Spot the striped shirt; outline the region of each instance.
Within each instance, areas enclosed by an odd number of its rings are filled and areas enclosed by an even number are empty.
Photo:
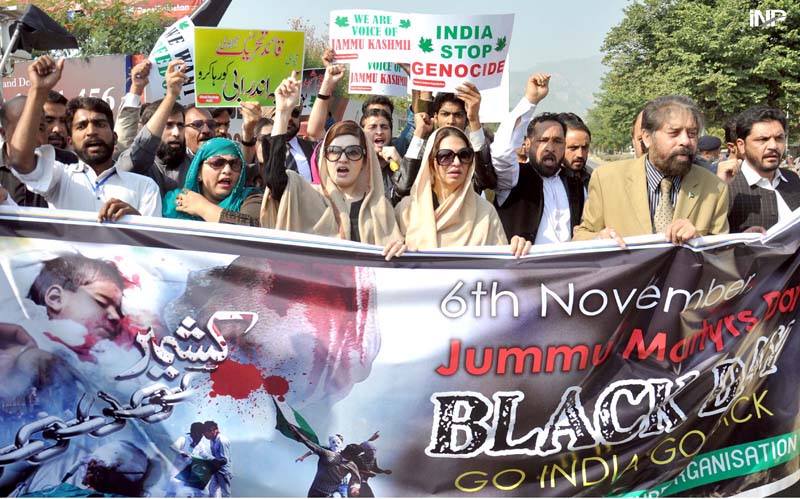
[[[654,217],[656,209],[661,198],[660,182],[665,176],[663,173],[652,165],[648,158],[646,158],[646,165],[647,185],[650,213],[651,223]],[[677,176],[672,176],[673,183],[671,193],[671,200],[674,208],[676,206],[677,198],[681,183],[683,177]]]

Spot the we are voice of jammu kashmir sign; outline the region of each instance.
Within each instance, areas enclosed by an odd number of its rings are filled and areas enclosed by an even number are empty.
[[[536,246],[528,257],[511,259],[507,247],[452,248],[413,253],[386,263],[379,247],[289,232],[200,222],[127,216],[115,224],[99,224],[92,213],[0,208],[0,378],[0,492],[4,495],[71,496],[103,493],[137,497],[207,496],[217,473],[229,473],[232,496],[327,496],[345,479],[364,496],[573,496],[620,497],[768,495],[797,482],[800,450],[800,340],[796,324],[800,299],[800,215],[771,229],[766,236],[747,234],[701,238],[679,248],[656,236],[629,238],[627,250],[605,241]],[[227,463],[215,459],[204,436],[183,455],[177,453],[196,423],[214,421],[229,450]]]
[[[453,91],[467,80],[474,83],[479,90],[494,88],[500,85],[513,30],[514,14],[469,16],[433,15],[377,11],[337,10],[330,14],[330,44],[336,54],[336,62],[359,63],[355,68],[359,75],[365,75],[363,64],[367,62],[383,63],[387,61],[410,64],[411,88],[420,90]],[[364,87],[377,82],[365,82]]]

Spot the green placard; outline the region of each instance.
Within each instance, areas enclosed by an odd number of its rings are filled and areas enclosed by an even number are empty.
[[[304,51],[304,33],[292,31],[249,30],[195,27],[196,86],[196,103],[198,107],[237,107],[241,101],[258,101],[262,106],[274,104],[273,93],[281,81],[295,71],[302,72]]]

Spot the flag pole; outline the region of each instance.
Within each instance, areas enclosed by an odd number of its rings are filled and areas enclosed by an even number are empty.
[[[5,72],[5,65],[12,52],[13,48],[18,40],[20,35],[20,27],[18,23],[13,35],[10,40],[8,47],[6,47],[0,60],[0,81],[6,77]],[[0,104],[4,104],[4,101],[2,89],[0,89]]]

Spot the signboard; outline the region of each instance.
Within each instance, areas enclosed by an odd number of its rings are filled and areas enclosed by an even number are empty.
[[[152,64],[147,91],[148,98],[154,101],[163,98],[166,94],[165,76],[170,61],[174,59],[180,59],[184,61],[187,70],[185,74],[187,78],[178,101],[181,105],[188,105],[195,102],[195,78],[194,37],[194,25],[187,16],[174,23],[160,36],[148,58]]]
[[[413,14],[372,10],[332,10],[330,14],[329,30],[330,34],[330,46],[336,54],[335,62],[342,63],[357,61],[375,61],[410,62],[412,53]]]
[[[116,116],[117,108],[126,92],[126,83],[131,63],[130,56],[118,55],[110,55],[87,58],[72,58],[66,59],[62,77],[54,89],[69,99],[80,96],[99,97],[106,101]],[[11,75],[3,79],[3,99],[7,100],[19,95],[27,95],[30,90],[30,83],[27,70],[32,62],[17,62]],[[91,78],[86,77],[91,74]]]
[[[349,65],[349,85],[348,94],[367,94],[404,97],[408,94],[408,75],[399,64],[384,62],[354,62]]]
[[[454,19],[452,15],[441,16],[429,15],[416,17],[415,34],[416,42],[412,50],[411,77],[412,88],[421,90],[442,91],[453,91],[465,81],[470,81],[481,90],[496,87],[500,85],[513,30],[513,14],[503,15],[459,16]]]
[[[274,90],[283,79],[291,75],[293,70],[302,73],[304,53],[304,33],[291,31],[247,30],[195,27],[195,52],[197,68],[196,79],[196,102],[199,107],[237,107],[241,101],[257,101],[263,106],[274,104]]]

